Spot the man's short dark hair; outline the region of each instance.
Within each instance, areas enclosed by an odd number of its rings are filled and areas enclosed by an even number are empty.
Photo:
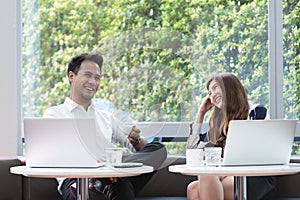
[[[98,64],[99,68],[100,68],[100,72],[102,72],[103,59],[102,55],[94,53],[83,53],[83,54],[73,57],[69,64],[68,65],[68,69],[67,74],[71,71],[75,73],[76,76],[78,72],[82,62],[85,61],[92,61]]]

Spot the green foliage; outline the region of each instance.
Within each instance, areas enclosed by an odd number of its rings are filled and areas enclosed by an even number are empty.
[[[167,150],[168,154],[172,154],[181,155],[185,156],[186,150],[186,142],[163,142],[163,143],[165,146]]]
[[[284,34],[283,49],[284,55],[283,60],[284,84],[284,98],[285,96],[284,106],[286,118],[300,119],[300,91],[299,93],[300,85],[300,50],[299,52],[300,46],[300,33],[299,29],[300,19],[300,2],[295,0],[285,2],[284,7],[284,13],[283,36]]]
[[[40,116],[46,108],[63,102],[69,91],[69,85],[66,74],[67,64],[74,55],[85,52],[101,52],[104,56],[104,72],[101,82],[101,87],[97,97],[108,99],[119,109],[129,113],[135,121],[189,121],[193,120],[198,107],[206,93],[204,85],[207,78],[213,74],[226,71],[236,74],[242,81],[249,94],[249,99],[254,103],[259,103],[268,107],[269,92],[268,81],[268,32],[267,18],[268,12],[267,1],[255,0],[248,1],[232,0],[143,0],[139,1],[131,0],[37,0],[29,1],[23,0],[23,103],[24,116]],[[299,24],[299,1],[284,1],[284,78],[285,113],[286,117],[299,119],[300,112],[299,83],[300,78],[299,55],[299,43],[300,35],[297,24]]]

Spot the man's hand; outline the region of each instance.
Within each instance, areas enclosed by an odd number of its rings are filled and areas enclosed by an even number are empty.
[[[127,138],[128,138],[129,142],[132,144],[136,151],[138,151],[148,143],[146,139],[142,137],[141,136],[141,132],[139,128],[138,129],[135,125],[131,127],[133,128],[132,129],[130,133]]]
[[[133,128],[132,129],[130,133],[127,138],[128,138],[129,142],[134,145],[135,144],[136,144],[139,139],[140,141],[140,133],[141,133],[140,129],[138,129],[135,125],[131,127]]]

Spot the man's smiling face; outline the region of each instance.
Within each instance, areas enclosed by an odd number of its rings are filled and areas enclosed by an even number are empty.
[[[91,61],[82,61],[81,65],[77,74],[71,71],[69,73],[69,80],[71,83],[71,94],[70,98],[80,105],[86,105],[91,103],[91,99],[93,98],[99,87],[101,74],[100,67],[95,62]]]

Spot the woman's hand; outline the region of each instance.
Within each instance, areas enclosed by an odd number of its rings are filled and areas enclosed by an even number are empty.
[[[205,115],[207,111],[209,111],[213,106],[214,108],[214,104],[211,101],[209,95],[207,95],[203,100],[199,108],[197,116],[195,122],[198,123],[202,123]]]
[[[201,106],[200,104],[199,112],[201,112],[205,114],[205,113],[211,109],[214,105],[211,101],[209,95],[207,95],[203,100]]]

